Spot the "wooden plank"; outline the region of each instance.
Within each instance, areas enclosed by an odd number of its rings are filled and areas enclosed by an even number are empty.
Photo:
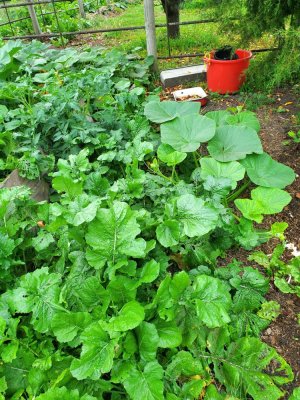
[[[153,56],[154,58],[154,63],[152,67],[152,68],[154,72],[158,72],[157,53],[156,37],[155,26],[154,5],[154,1],[152,0],[144,0],[144,12],[145,24],[146,36],[147,52],[148,56]]]
[[[28,8],[29,12],[33,27],[34,31],[36,35],[40,35],[42,32],[42,31],[39,24],[34,7],[33,5],[28,5]],[[33,0],[28,0],[29,2],[33,2]]]

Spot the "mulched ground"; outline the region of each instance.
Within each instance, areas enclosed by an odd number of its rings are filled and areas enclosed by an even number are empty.
[[[293,143],[286,145],[282,144],[287,138],[287,131],[300,129],[299,122],[296,117],[300,111],[300,93],[298,88],[298,93],[290,87],[275,92],[272,96],[272,103],[258,108],[256,112],[261,124],[260,136],[262,141],[264,150],[270,154],[274,159],[287,165],[294,169],[296,174],[300,175],[300,146]],[[287,400],[294,388],[300,386],[300,326],[297,321],[300,310],[300,298],[295,295],[283,294],[271,282],[271,289],[266,299],[277,301],[281,307],[281,312],[279,316],[262,334],[262,339],[277,350],[279,354],[283,356],[292,367],[295,375],[295,380],[290,385],[286,385],[287,395],[283,398]],[[286,234],[287,241],[294,244],[300,251],[300,176],[287,188],[292,197],[291,203],[278,215],[265,217],[263,224],[267,227],[277,221],[286,221],[289,225]],[[211,99],[203,111],[219,110],[244,104],[244,100],[238,94]],[[250,253],[240,248],[238,253],[233,249],[225,260],[226,264],[235,257],[246,265],[256,266],[246,259]],[[260,247],[266,254],[270,254],[277,243],[274,239]],[[169,89],[161,94],[163,99],[172,98],[170,92],[174,89]],[[291,257],[288,250],[285,256],[287,260]]]

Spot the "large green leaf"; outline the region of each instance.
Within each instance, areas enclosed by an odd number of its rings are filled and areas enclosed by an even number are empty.
[[[234,115],[229,116],[226,121],[228,124],[249,127],[253,129],[257,132],[259,132],[260,128],[260,124],[258,119],[255,113],[250,111],[244,111],[238,113]]]
[[[136,301],[132,301],[125,304],[122,308],[117,316],[110,319],[108,330],[113,331],[121,331],[123,332],[132,329],[136,328],[144,319],[145,315],[144,309],[141,304]]]
[[[197,150],[201,143],[209,141],[215,134],[215,122],[208,118],[200,115],[195,115],[191,115],[183,116],[166,123],[161,126],[161,138],[162,142],[169,145],[179,152],[192,152]]]
[[[140,232],[140,228],[138,223],[134,214],[126,203],[115,201],[110,209],[106,209],[102,208],[98,210],[97,215],[95,220],[89,224],[88,231],[86,235],[86,243],[93,248],[87,251],[87,258],[90,264],[96,268],[101,268],[108,260],[114,264],[123,256],[130,256],[139,258],[144,257],[146,250],[146,242],[142,239],[135,239]]]
[[[215,372],[218,379],[226,388],[228,392],[233,394],[240,393],[240,397],[245,398],[248,394],[255,400],[276,400],[282,397],[284,393],[275,384],[283,384],[293,379],[293,373],[290,367],[282,357],[276,353],[275,349],[270,347],[256,338],[246,337],[230,344],[221,364],[217,361],[214,362],[215,366]]]
[[[255,130],[249,127],[229,125],[218,127],[215,135],[208,145],[208,150],[211,156],[217,160],[223,162],[239,160],[245,158],[247,154],[256,153],[262,153],[263,151],[260,140]]]
[[[201,178],[204,179],[209,176],[213,176],[217,178],[227,178],[231,180],[231,186],[233,190],[237,185],[237,181],[242,180],[245,174],[245,169],[239,162],[235,161],[224,163],[225,162],[220,162],[212,158],[208,157],[204,157],[200,160],[201,168]]]
[[[236,207],[241,211],[244,217],[248,219],[253,220],[259,223],[263,221],[263,214],[273,214],[281,212],[286,205],[291,201],[291,197],[288,193],[283,190],[276,188],[257,187],[257,188],[251,191],[252,200],[248,199],[236,199],[235,202]]]
[[[187,154],[185,153],[174,150],[170,145],[162,143],[158,148],[157,152],[158,158],[169,166],[174,166],[182,162],[187,156]]]
[[[281,189],[285,187],[293,182],[295,178],[295,174],[293,170],[289,167],[274,160],[268,154],[264,153],[263,154],[253,155],[247,156],[244,160],[240,161],[245,168],[247,173],[252,182],[258,185],[268,187],[276,187]]]
[[[163,391],[163,370],[160,364],[156,361],[153,361],[146,364],[143,370],[139,369],[135,366],[132,366],[127,377],[125,378],[123,383],[126,391],[132,400],[164,400]]]
[[[204,200],[197,198],[191,194],[186,194],[179,197],[176,202],[177,206],[177,213],[179,221],[183,223],[183,229],[185,234],[190,237],[198,236],[202,236],[209,232],[216,227],[218,216],[217,212],[205,204]]]
[[[11,291],[9,294],[8,299],[11,304],[12,309],[21,313],[27,313],[32,312],[31,322],[36,331],[43,333],[49,331],[52,318],[56,312],[64,310],[59,304],[60,285],[61,277],[59,274],[53,273],[49,274],[48,268],[41,268],[31,273],[28,273],[21,278],[20,283],[20,287]]]
[[[136,332],[138,340],[138,345],[141,359],[145,361],[153,361],[156,357],[156,353],[158,346],[159,342],[159,338],[157,330],[155,325],[147,322],[143,322],[137,327]]]
[[[198,275],[193,286],[195,303],[198,317],[201,322],[210,328],[214,328],[222,326],[230,322],[229,310],[230,310],[232,303],[228,287],[219,279],[204,275]]]
[[[201,374],[204,372],[202,363],[199,358],[194,358],[190,352],[186,351],[179,351],[176,355],[172,357],[172,359],[167,368],[167,376],[173,380],[176,380],[178,377],[183,376],[189,377],[195,375]]]
[[[167,221],[163,221],[157,228],[156,231],[156,235],[158,240],[162,246],[167,247],[175,246],[178,242],[180,237],[180,224],[175,220],[165,220]]]
[[[230,279],[230,283],[236,290],[233,300],[233,308],[236,313],[243,311],[250,310],[257,310],[261,304],[264,300],[264,296],[267,292],[269,288],[269,282],[260,272],[253,268],[249,267],[244,267],[241,273],[237,274]]]
[[[177,347],[181,344],[182,340],[182,335],[180,329],[173,322],[169,322],[161,320],[155,323],[159,338],[159,341],[158,346],[164,348],[172,348]]]
[[[205,116],[215,121],[217,127],[225,125],[227,125],[227,120],[231,115],[228,111],[224,110],[221,110],[217,111],[211,111],[206,113]]]
[[[54,335],[56,336],[58,341],[64,343],[72,341],[75,337],[79,334],[89,325],[91,321],[91,317],[89,313],[85,312],[78,312],[74,313],[57,313],[53,318],[51,322],[51,326],[53,330]]]
[[[115,353],[114,349],[117,342],[117,339],[110,340],[108,334],[104,331],[99,322],[95,322],[86,328],[81,337],[83,344],[80,359],[74,359],[71,364],[70,369],[71,373],[76,379],[81,380],[88,378],[95,380],[99,379],[101,374],[109,372],[112,368],[114,355]]]
[[[81,194],[83,190],[83,186],[82,182],[75,182],[71,177],[67,176],[57,176],[52,180],[52,184],[53,188],[57,190],[57,192],[61,193],[64,192],[72,199]]]
[[[172,120],[177,117],[186,115],[193,114],[197,115],[200,110],[200,104],[193,102],[179,102],[169,101],[159,102],[153,101],[146,104],[144,112],[145,116],[151,121],[157,123],[163,123]]]

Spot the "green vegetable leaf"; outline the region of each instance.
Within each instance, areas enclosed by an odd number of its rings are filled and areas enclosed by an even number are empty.
[[[208,206],[206,206],[204,200],[197,198],[191,194],[186,194],[179,197],[176,202],[177,206],[177,212],[179,221],[183,223],[183,229],[185,234],[190,237],[199,236],[203,236],[217,226],[218,213]]]
[[[157,227],[156,232],[157,239],[160,243],[162,246],[167,247],[175,246],[179,241],[181,231],[180,224],[175,220],[167,220],[165,221],[164,221]]]
[[[161,143],[157,151],[158,158],[169,166],[174,166],[182,162],[187,156],[187,154],[185,153],[174,150],[170,145]]]
[[[210,328],[214,328],[222,326],[230,322],[229,311],[232,303],[228,288],[221,280],[204,275],[198,275],[193,286],[194,294],[194,298],[197,314],[200,321]]]
[[[227,125],[227,120],[231,115],[228,111],[224,110],[220,110],[216,111],[211,111],[206,113],[205,116],[215,121],[217,127],[225,125]]]
[[[85,312],[78,312],[76,313],[57,313],[53,318],[51,322],[51,326],[53,330],[54,334],[57,338],[58,341],[64,343],[72,341],[75,337],[79,334],[89,325],[91,321],[91,315]]]
[[[169,101],[159,102],[153,101],[155,102],[150,102],[146,104],[144,112],[146,117],[151,121],[157,123],[163,123],[172,120],[177,117],[186,115],[193,114],[197,115],[200,110],[200,104],[191,102],[186,102],[178,103],[173,101]]]
[[[141,322],[139,326],[138,326],[136,330],[138,341],[138,345],[141,359],[145,361],[153,361],[156,357],[156,353],[158,346],[159,342],[159,338],[157,330],[154,324],[146,322]]]
[[[112,368],[114,355],[114,348],[117,342],[117,339],[110,340],[107,333],[104,331],[99,322],[94,322],[85,329],[81,336],[83,344],[80,359],[74,359],[71,364],[70,369],[71,373],[76,379],[81,380],[88,378],[95,380],[99,379],[101,374],[109,372]]]
[[[28,273],[21,278],[20,283],[20,287],[11,291],[8,298],[12,308],[21,313],[27,313],[32,312],[31,322],[37,331],[43,333],[50,330],[50,322],[57,311],[64,310],[59,304],[60,285],[61,275],[53,273],[49,274],[48,272],[48,268],[41,268],[31,273]]]
[[[229,345],[221,367],[217,367],[217,374],[218,378],[225,386],[228,392],[234,394],[238,390],[244,398],[248,393],[255,400],[273,399],[276,400],[282,397],[283,393],[276,385],[288,382],[293,379],[293,374],[291,369],[284,359],[276,353],[276,351],[256,338],[245,337]],[[270,368],[271,364],[274,367]]]
[[[192,152],[197,150],[201,143],[209,141],[215,134],[215,122],[208,118],[200,115],[188,115],[183,117],[177,118],[169,122],[165,123],[161,126],[161,142],[169,145],[176,150],[180,152]]]
[[[281,212],[286,205],[291,201],[291,196],[286,192],[282,190],[277,188],[272,188],[258,187],[251,191],[252,200],[248,199],[239,199],[235,200],[235,204],[237,208],[241,211],[244,217],[248,219],[253,220],[259,223],[263,221],[263,214],[273,214]]]
[[[226,121],[228,124],[241,126],[245,126],[253,129],[257,132],[259,132],[260,128],[260,124],[258,119],[255,113],[250,111],[244,111],[238,113],[234,115],[229,116]]]
[[[142,283],[150,283],[152,282],[158,277],[160,269],[160,265],[157,261],[153,260],[152,260],[148,262],[138,271],[139,282]]]
[[[127,377],[126,378],[123,383],[126,390],[132,400],[139,400],[143,399],[152,400],[164,400],[163,391],[163,370],[160,364],[156,361],[153,361],[146,364],[143,370],[139,369],[135,366],[132,366]]]
[[[243,166],[244,166],[249,177],[253,183],[266,187],[283,188],[289,185],[293,182],[295,178],[295,174],[293,170],[289,167],[274,160],[268,154],[264,153],[263,154],[253,155],[248,156],[243,160],[241,162]]]
[[[134,214],[126,203],[115,201],[110,209],[100,208],[97,213],[96,219],[89,224],[88,231],[86,235],[86,243],[93,248],[87,251],[87,258],[90,264],[96,268],[102,268],[106,261],[111,261],[113,264],[125,255],[140,258],[145,257],[146,247],[146,242],[142,239],[135,239],[140,232],[140,228],[138,223]]]
[[[155,324],[159,338],[159,340],[158,347],[165,348],[173,348],[177,347],[181,344],[182,340],[182,335],[180,330],[173,322],[169,322],[161,320],[155,323]]]
[[[217,128],[215,135],[208,145],[208,150],[211,156],[217,160],[222,162],[233,161],[243,159],[249,154],[254,153],[262,153],[263,151],[260,140],[255,130],[251,128],[242,126],[231,126],[228,125]]]
[[[227,178],[231,180],[231,185],[232,189],[235,189],[237,185],[237,181],[243,180],[245,173],[245,169],[240,163],[235,161],[224,163],[225,162],[220,162],[212,158],[207,157],[203,157],[200,161],[201,167],[201,178],[204,179],[208,177],[208,176],[212,176],[218,178]]]
[[[81,194],[83,190],[83,187],[82,182],[75,182],[71,177],[65,176],[56,176],[52,181],[52,185],[55,190],[60,193],[66,193],[68,197],[72,199]]]
[[[132,301],[125,304],[120,311],[118,316],[110,318],[108,329],[111,331],[117,331],[124,332],[135,328],[144,320],[145,316],[144,308],[136,301]]]

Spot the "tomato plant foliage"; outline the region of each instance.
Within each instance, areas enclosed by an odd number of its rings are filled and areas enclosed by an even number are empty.
[[[10,138],[11,147],[1,154],[1,173],[3,178],[15,167],[29,179],[43,177],[51,184],[50,201],[36,203],[27,187],[2,188],[0,192],[0,257],[1,263],[0,340],[0,394],[1,398],[46,400],[141,399],[157,400],[234,398],[259,400],[281,398],[285,392],[279,387],[294,378],[291,368],[278,353],[259,339],[259,334],[271,322],[260,312],[270,281],[255,269],[235,263],[218,268],[227,250],[233,246],[251,249],[272,237],[282,237],[286,224],[275,223],[269,230],[256,228],[253,223],[262,221],[265,214],[279,213],[291,197],[282,189],[294,179],[293,171],[278,163],[275,175],[261,174],[268,156],[264,153],[257,133],[259,125],[254,114],[214,112],[206,116],[199,115],[199,106],[191,103],[160,102],[155,93],[145,96],[151,88],[148,72],[149,60],[138,62],[134,56],[94,49],[78,52],[72,49],[54,50],[36,41],[26,46],[17,42],[1,49],[8,54],[3,65],[0,95],[4,107],[1,134]],[[251,182],[261,185],[251,191],[251,199],[237,199],[242,190]]]

